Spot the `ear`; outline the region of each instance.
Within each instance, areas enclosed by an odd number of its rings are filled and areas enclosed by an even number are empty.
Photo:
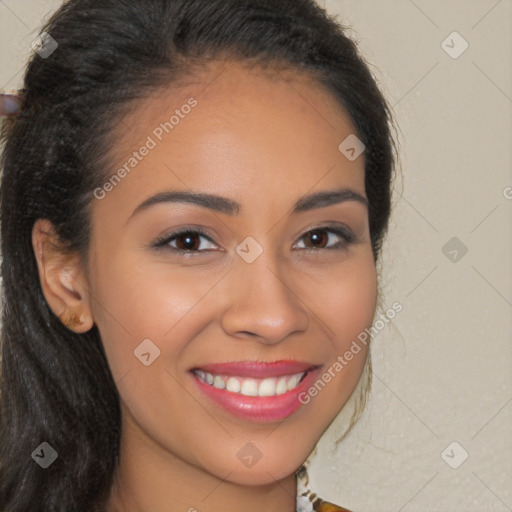
[[[67,328],[78,333],[84,333],[91,329],[94,324],[89,300],[88,285],[80,255],[65,250],[59,243],[53,225],[46,219],[38,219],[33,226],[32,235],[32,244],[38,267],[40,281],[43,293],[49,306],[56,316],[60,318]]]

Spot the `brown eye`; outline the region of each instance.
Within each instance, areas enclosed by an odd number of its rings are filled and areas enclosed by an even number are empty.
[[[154,242],[153,246],[157,248],[165,248],[178,253],[202,253],[212,248],[203,247],[204,243],[203,240],[205,240],[211,244],[215,248],[216,246],[209,236],[205,232],[198,228],[188,229],[178,231],[165,235]]]
[[[200,245],[200,241],[197,241],[200,237],[195,233],[190,232],[190,233],[187,232],[173,237],[176,242],[176,248],[179,250],[197,250]]]
[[[304,238],[312,244],[313,248],[320,246],[328,242],[328,236],[324,230],[314,230],[307,233]],[[309,248],[310,247],[307,242],[305,247]]]
[[[307,232],[300,238],[305,241],[303,249],[314,251],[322,249],[332,250],[333,249],[344,249],[351,244],[357,242],[355,235],[347,229],[335,227],[326,226],[324,227],[316,228]],[[330,242],[332,235],[335,235],[342,240],[330,245],[326,245]]]

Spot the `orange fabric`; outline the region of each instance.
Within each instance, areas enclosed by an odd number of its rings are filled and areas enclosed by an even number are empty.
[[[338,506],[328,502],[322,501],[318,506],[314,506],[314,510],[318,512],[350,512],[349,510]]]

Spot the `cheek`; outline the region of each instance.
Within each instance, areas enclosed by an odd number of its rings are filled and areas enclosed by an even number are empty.
[[[345,280],[340,284],[338,294],[338,317],[339,319],[336,331],[340,333],[340,339],[346,342],[347,337],[354,339],[365,329],[371,326],[375,312],[377,297],[377,279],[376,270],[372,260],[369,264],[359,263],[355,269],[347,275]],[[335,289],[332,294],[335,296]]]
[[[355,258],[345,265],[340,265],[339,271],[331,273],[322,280],[322,290],[316,290],[316,310],[328,329],[326,329],[334,349],[339,353],[347,349],[360,333],[371,326],[376,309],[377,293],[377,273],[371,255],[364,254],[360,258]]]
[[[368,346],[365,330],[370,329],[375,314],[377,298],[377,272],[371,256],[354,263],[354,267],[347,274],[343,284],[339,286],[337,305],[337,311],[332,310],[334,330],[336,334],[336,361],[340,362],[340,355],[344,366],[342,371],[347,374],[346,378],[355,386],[363,368],[367,356]]]
[[[332,411],[332,418],[336,415],[348,399],[355,388],[360,377],[367,357],[369,337],[365,331],[371,327],[376,308],[377,294],[377,272],[372,257],[363,257],[348,264],[337,273],[332,273],[330,280],[323,280],[325,287],[322,294],[317,293],[316,297],[323,297],[323,300],[317,300],[314,311],[318,311],[330,343],[325,364],[314,385],[302,399],[310,402],[311,414],[320,414],[326,410]]]
[[[185,365],[184,360],[190,342],[202,328],[200,300],[208,284],[205,280],[197,279],[183,269],[171,272],[168,265],[148,265],[134,259],[125,259],[112,254],[109,258],[97,261],[94,279],[94,292],[96,296],[95,318],[124,411],[147,433],[185,458],[190,458],[188,446],[198,444],[189,424],[208,424],[210,428],[206,436],[221,436],[223,432],[216,423],[208,423],[209,418],[188,393],[182,391],[180,371]],[[176,421],[176,411],[188,411],[180,416],[180,421]],[[183,440],[183,447],[174,443],[172,439]]]
[[[191,279],[185,270],[169,272],[169,267],[165,265],[147,265],[136,259],[124,259],[118,255],[110,253],[108,258],[97,258],[93,283],[93,312],[115,380],[121,378],[130,370],[138,370],[142,364],[133,352],[138,352],[138,347],[144,342],[152,353],[160,353],[158,357],[166,366],[179,364],[181,352],[193,335],[193,330],[199,329],[199,320],[196,313],[200,308],[196,307],[204,291],[204,286],[199,279]],[[148,338],[154,345],[147,342]]]

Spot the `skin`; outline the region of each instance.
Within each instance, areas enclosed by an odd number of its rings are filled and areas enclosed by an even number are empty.
[[[350,346],[359,333],[372,325],[377,300],[377,277],[371,248],[367,207],[354,199],[292,215],[289,210],[302,195],[347,187],[365,198],[364,155],[351,162],[337,149],[342,140],[356,132],[346,112],[326,89],[293,71],[272,73],[231,63],[214,65],[194,83],[161,91],[135,104],[118,128],[118,142],[112,150],[111,176],[171,113],[194,96],[198,105],[112,190],[92,203],[91,244],[86,265],[78,256],[61,253],[51,244],[51,225],[40,219],[33,228],[33,243],[45,295],[56,316],[68,311],[84,315],[84,323],[72,329],[82,333],[97,324],[121,399],[122,417],[121,457],[108,511],[153,512],[225,512],[244,511],[295,512],[296,483],[294,474],[351,395],[359,379],[367,356],[365,347],[312,399],[283,421],[257,422],[236,418],[213,403],[198,390],[189,369],[203,364],[242,360],[270,361],[292,359],[314,363],[326,371]],[[179,203],[155,204],[132,215],[136,207],[150,196],[175,189],[221,195],[241,203],[240,214],[231,215],[192,204]],[[196,253],[186,256],[150,246],[157,237],[190,224],[203,227],[213,241],[196,234],[190,245],[182,235],[170,243],[176,248],[194,247]],[[339,249],[330,249],[344,238],[326,229],[312,242],[307,233],[326,224],[348,227],[358,240]],[[160,349],[160,356],[146,367],[134,355],[134,349],[147,337]],[[263,248],[263,253],[249,265],[234,250],[249,235]],[[239,460],[236,453],[250,441],[261,451],[261,459],[249,469]]]
[[[0,116],[11,116],[19,114],[23,108],[23,104],[17,96],[13,93],[0,93]]]

